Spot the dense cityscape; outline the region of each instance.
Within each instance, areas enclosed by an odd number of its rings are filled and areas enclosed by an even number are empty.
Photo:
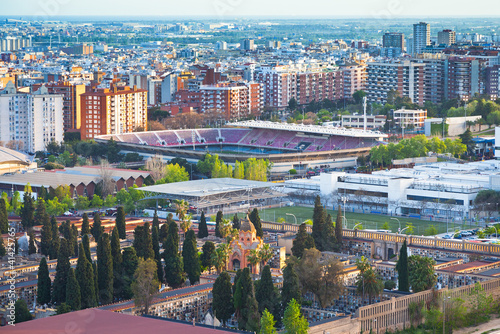
[[[110,14],[106,8],[82,10],[81,4],[60,0],[30,1],[32,10],[9,3],[0,17],[0,331],[7,333],[112,333],[168,332],[292,334],[431,333],[495,333],[500,330],[500,144],[500,58],[500,21],[487,11],[479,15],[475,4],[467,14],[437,13],[422,15],[404,0],[378,8],[369,5],[356,16],[348,14],[352,5],[342,5],[331,19],[291,1],[279,16],[273,2],[258,15],[242,1],[216,0],[210,4],[211,12],[200,14],[201,3],[189,12],[183,3],[163,17],[161,4],[153,0]],[[157,11],[143,16],[141,10],[154,5]]]

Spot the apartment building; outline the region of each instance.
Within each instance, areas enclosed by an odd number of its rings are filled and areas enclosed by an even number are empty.
[[[455,31],[447,29],[444,30],[439,32],[438,33],[438,44],[440,45],[444,45],[449,46],[455,44],[456,40],[456,35]]]
[[[413,48],[412,50],[413,54],[420,54],[427,46],[431,45],[430,33],[430,24],[423,22],[418,23],[413,25]]]
[[[393,32],[391,33],[385,33],[383,36],[383,47],[381,51],[382,55],[386,57],[393,58],[399,57],[405,50],[405,38],[403,33],[397,33]]]
[[[404,109],[395,110],[393,113],[393,118],[396,126],[403,128],[423,129],[425,124],[425,120],[427,119],[427,110],[408,110]]]
[[[334,100],[335,98],[335,81],[340,72],[336,71],[309,71],[307,72],[303,72],[297,73],[297,83],[296,94],[297,92],[296,100],[301,105],[307,104],[313,101],[321,101],[325,99]]]
[[[487,60],[483,59],[477,59],[474,57],[459,57],[451,56],[445,62],[445,99],[450,99],[457,98],[466,102],[476,94],[484,94],[486,86],[485,84],[486,74]]]
[[[296,98],[297,80],[297,76],[294,72],[283,67],[275,67],[262,67],[255,71],[254,75],[255,81],[263,85],[264,105],[267,107],[279,109],[286,109],[291,98]]]
[[[442,54],[429,54],[421,54],[412,60],[412,62],[421,63],[425,65],[424,74],[424,102],[429,101],[436,104],[443,102],[445,94],[445,69],[444,71],[446,57]]]
[[[353,94],[357,91],[366,89],[367,73],[367,67],[365,64],[351,63],[347,63],[339,68],[340,74],[338,78],[339,83],[336,86],[336,99],[344,99],[348,100],[352,99]]]
[[[398,91],[401,96],[409,97],[415,104],[423,105],[425,101],[424,91],[425,71],[425,64],[408,61],[400,62],[377,62],[369,63],[367,69],[367,77],[366,92],[369,103],[377,103],[384,104],[388,102],[387,99],[388,93],[392,90]]]
[[[13,141],[17,144],[16,149],[32,153],[39,151],[44,151],[46,147],[51,141],[63,142],[63,94],[49,94],[47,87],[42,87],[36,91],[31,93],[26,93],[18,92],[15,86],[10,81],[4,90],[0,94],[0,141],[5,142]]]
[[[363,129],[365,125],[365,119],[364,115],[356,114],[352,115],[342,115],[342,127],[356,128]],[[383,128],[386,122],[387,116],[383,115],[366,115],[366,130],[373,130]]]
[[[68,81],[43,84],[47,89],[50,94],[56,94],[63,95],[63,127],[64,131],[75,129],[80,129],[81,125],[81,102],[80,98],[81,94],[85,93],[86,89],[84,84],[72,83]],[[35,84],[32,90],[37,90],[43,85],[41,84]]]
[[[261,85],[253,82],[249,83],[232,83],[226,82],[213,85],[203,85],[200,87],[201,99],[201,112],[206,113],[216,112],[224,115],[226,119],[238,119],[252,115],[259,116],[263,110],[263,90]]]
[[[31,38],[27,39],[19,37],[12,37],[8,36],[0,40],[0,52],[10,52],[17,51],[24,48],[29,47],[31,47]]]
[[[126,86],[122,87],[112,86],[111,89],[93,89],[81,95],[81,105],[82,109],[81,116],[82,121],[81,130],[81,135],[82,139],[89,139],[100,135],[129,133],[138,129],[147,129],[147,90]]]

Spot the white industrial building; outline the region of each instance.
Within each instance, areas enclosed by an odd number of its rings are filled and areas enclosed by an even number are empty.
[[[18,150],[33,153],[37,151],[44,151],[46,147],[51,141],[63,142],[63,95],[49,94],[47,88],[43,86],[35,92],[31,93],[18,92],[15,86],[9,82],[4,90],[0,94],[0,141],[5,143],[12,142]]]

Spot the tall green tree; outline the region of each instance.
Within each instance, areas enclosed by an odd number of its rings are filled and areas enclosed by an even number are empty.
[[[71,268],[69,260],[69,245],[67,239],[61,239],[57,259],[56,274],[53,285],[52,297],[52,301],[57,303],[61,303],[66,301],[66,287],[69,270]]]
[[[50,248],[52,243],[52,225],[50,221],[49,215],[45,215],[43,219],[41,233],[41,254],[46,255],[44,256],[49,256],[50,252]]]
[[[213,302],[212,306],[216,317],[221,320],[224,327],[229,319],[230,319],[234,312],[231,278],[229,274],[225,271],[223,271],[216,280],[213,286]]]
[[[199,280],[201,272],[199,255],[198,252],[195,232],[192,230],[187,231],[185,239],[183,243],[183,247],[182,252],[184,269],[189,279],[191,285],[196,284]]]
[[[321,251],[327,250],[325,246],[325,234],[327,231],[326,223],[327,225],[327,215],[326,211],[321,203],[319,194],[315,199],[314,211],[313,212],[313,217],[312,236],[314,240],[316,248]]]
[[[342,250],[343,246],[343,217],[341,214],[341,209],[340,204],[337,211],[337,216],[335,224],[335,237],[336,241],[335,250],[338,252]]]
[[[300,305],[295,299],[292,299],[287,306],[284,313],[283,324],[284,322],[284,333],[289,334],[308,334],[309,324],[306,318],[303,315],[302,317]]]
[[[260,315],[258,311],[258,304],[255,295],[254,285],[250,276],[249,268],[244,268],[241,273],[237,282],[233,298],[239,328],[249,331],[257,331],[260,323]]]
[[[82,237],[82,242],[81,242],[84,252],[85,256],[90,263],[92,263],[92,261],[90,249],[90,242],[89,235],[87,234]]]
[[[198,238],[201,239],[207,237],[208,237],[209,233],[208,234],[208,229],[204,212],[202,211],[198,228]]]
[[[159,218],[157,212],[157,210],[155,210],[152,222],[152,228],[156,227],[155,226],[159,229],[158,230],[160,229],[159,222]]]
[[[257,208],[254,208],[251,213],[250,212],[249,218],[253,224],[256,230],[256,234],[257,236],[262,238],[263,237],[263,233],[261,221]]]
[[[154,253],[151,234],[150,233],[149,223],[147,222],[142,226],[137,226],[134,231],[134,241],[133,246],[137,252],[137,256],[146,259],[150,258],[154,258]]]
[[[131,285],[134,279],[134,275],[136,270],[138,266],[138,258],[135,249],[132,247],[128,247],[123,250],[122,274],[121,277],[119,296],[123,299],[129,299],[133,298],[133,292],[131,288]]]
[[[29,242],[28,253],[29,255],[37,253],[37,249],[35,243],[35,236],[33,230],[31,230],[28,232]]]
[[[81,308],[84,309],[94,307],[97,305],[96,299],[95,284],[95,278],[91,262],[87,257],[85,253],[84,247],[82,243],[80,243],[79,248],[79,255],[75,274],[80,288],[81,298]],[[88,234],[87,237],[88,240]]]
[[[302,297],[301,288],[299,278],[294,268],[294,264],[290,262],[286,266],[283,271],[283,285],[281,293],[282,310],[283,312],[291,300],[294,299],[300,303],[301,303]]]
[[[81,235],[82,237],[86,234],[90,234],[90,230],[89,219],[87,213],[84,213],[82,217]]]
[[[120,239],[126,239],[126,226],[125,215],[125,211],[123,206],[118,206],[117,211],[115,222],[116,226],[118,229]]]
[[[139,258],[138,267],[134,275],[134,280],[132,284],[131,288],[133,292],[135,304],[138,307],[143,307],[143,314],[149,314],[149,306],[151,305],[154,296],[158,290],[159,282],[156,277],[156,264],[154,259],[145,259]]]
[[[30,312],[27,305],[26,301],[23,299],[17,299],[14,305],[15,311],[15,323],[19,323],[31,320],[33,319],[33,317]]]
[[[434,268],[435,262],[433,258],[416,255],[412,255],[408,257],[409,279],[409,283],[412,290],[415,293],[423,291],[430,289],[436,285],[437,279]]]
[[[261,274],[261,278],[257,286],[256,291],[256,298],[258,302],[259,310],[260,313],[264,312],[265,309],[274,314],[274,310],[278,303],[278,299],[277,292],[274,286],[271,274],[270,266],[266,265],[263,269]]]
[[[299,226],[299,229],[294,240],[293,239],[292,253],[295,257],[300,258],[301,258],[305,249],[314,248],[315,248],[315,245],[313,237],[306,231],[306,225],[307,224],[303,223]]]
[[[121,272],[122,256],[120,242],[119,234],[116,225],[112,232],[111,241],[110,243],[111,247],[111,253],[113,260],[113,270],[115,274],[115,276],[120,274]]]
[[[100,301],[103,304],[110,304],[113,300],[113,259],[111,253],[111,248],[109,239],[109,235],[107,233],[103,233],[100,240],[97,245],[97,258],[98,282]]]
[[[356,283],[357,289],[358,294],[362,294],[364,299],[364,295],[368,295],[369,299],[369,304],[371,304],[373,298],[380,296],[384,288],[384,284],[382,280],[378,276],[376,272],[373,268],[370,267],[360,273]]]
[[[5,248],[3,239],[1,235],[0,236],[0,257],[2,257],[6,255],[6,248]],[[17,239],[15,239],[16,241],[17,243]]]
[[[44,256],[40,262],[38,271],[37,294],[37,302],[41,305],[50,303],[51,299],[51,280],[49,276],[49,272],[47,262]]]
[[[406,239],[405,239],[401,247],[400,251],[399,258],[396,265],[396,269],[398,273],[398,290],[400,291],[409,292],[409,278],[408,257]]]
[[[215,232],[215,236],[220,238],[221,236],[222,238],[222,234],[220,230],[220,226],[222,222],[223,218],[223,214],[222,211],[219,210],[216,215],[216,221]]]
[[[96,304],[99,305],[100,301],[99,281],[98,276],[98,270],[97,261],[93,261],[92,264],[92,268],[94,275],[94,287]]]
[[[39,198],[37,201],[36,208],[34,216],[36,226],[37,225],[43,225],[44,222],[46,217],[48,217],[48,215],[46,211],[45,201],[43,199]]]
[[[101,222],[101,217],[99,212],[95,212],[93,218],[93,222],[92,227],[90,231],[93,236],[95,241],[98,242],[101,238],[102,233],[103,235],[103,228]]]
[[[9,224],[8,219],[7,206],[5,201],[4,198],[0,198],[0,234],[5,234],[8,232]]]
[[[206,241],[202,247],[202,253],[200,257],[201,263],[202,266],[207,268],[210,271],[213,265],[211,260],[212,256],[212,254],[216,251],[214,243],[210,241]]]
[[[68,273],[68,277],[66,289],[66,304],[70,306],[73,311],[81,310],[81,294],[80,287],[76,278],[74,269],[71,267]]]
[[[236,212],[234,216],[232,221],[233,229],[239,230],[241,226],[241,222],[239,218],[237,213]]]
[[[165,277],[166,281],[170,287],[175,288],[180,287],[184,282],[184,272],[183,263],[181,258],[179,254],[179,233],[177,224],[174,222],[170,222],[168,236],[165,242],[164,247],[164,252],[163,254],[165,262]]]
[[[49,255],[50,259],[56,259],[58,255],[60,246],[60,237],[58,228],[58,224],[54,216],[51,219],[51,226],[52,230],[51,239],[51,243],[49,251]]]
[[[274,319],[274,317],[266,308],[263,313],[261,318],[260,325],[260,334],[276,334],[277,332],[275,326],[276,323]]]
[[[34,225],[34,219],[35,207],[34,200],[30,193],[29,192],[25,192],[23,196],[23,205],[20,212],[21,218],[21,222],[25,231]]]
[[[154,258],[157,266],[157,276],[158,280],[162,283],[164,283],[164,275],[160,252],[159,236],[158,225],[153,225],[152,230],[152,242],[154,254]]]

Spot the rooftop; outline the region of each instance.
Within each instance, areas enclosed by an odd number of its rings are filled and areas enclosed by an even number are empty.
[[[9,327],[8,332],[15,334],[43,334],[60,333],[66,330],[74,334],[95,333],[118,334],[155,333],[184,334],[188,331],[192,334],[202,334],[229,333],[233,331],[211,328],[204,326],[194,326],[191,324],[157,318],[135,316],[97,309],[86,309],[80,311],[72,312],[45,318],[20,323]]]

